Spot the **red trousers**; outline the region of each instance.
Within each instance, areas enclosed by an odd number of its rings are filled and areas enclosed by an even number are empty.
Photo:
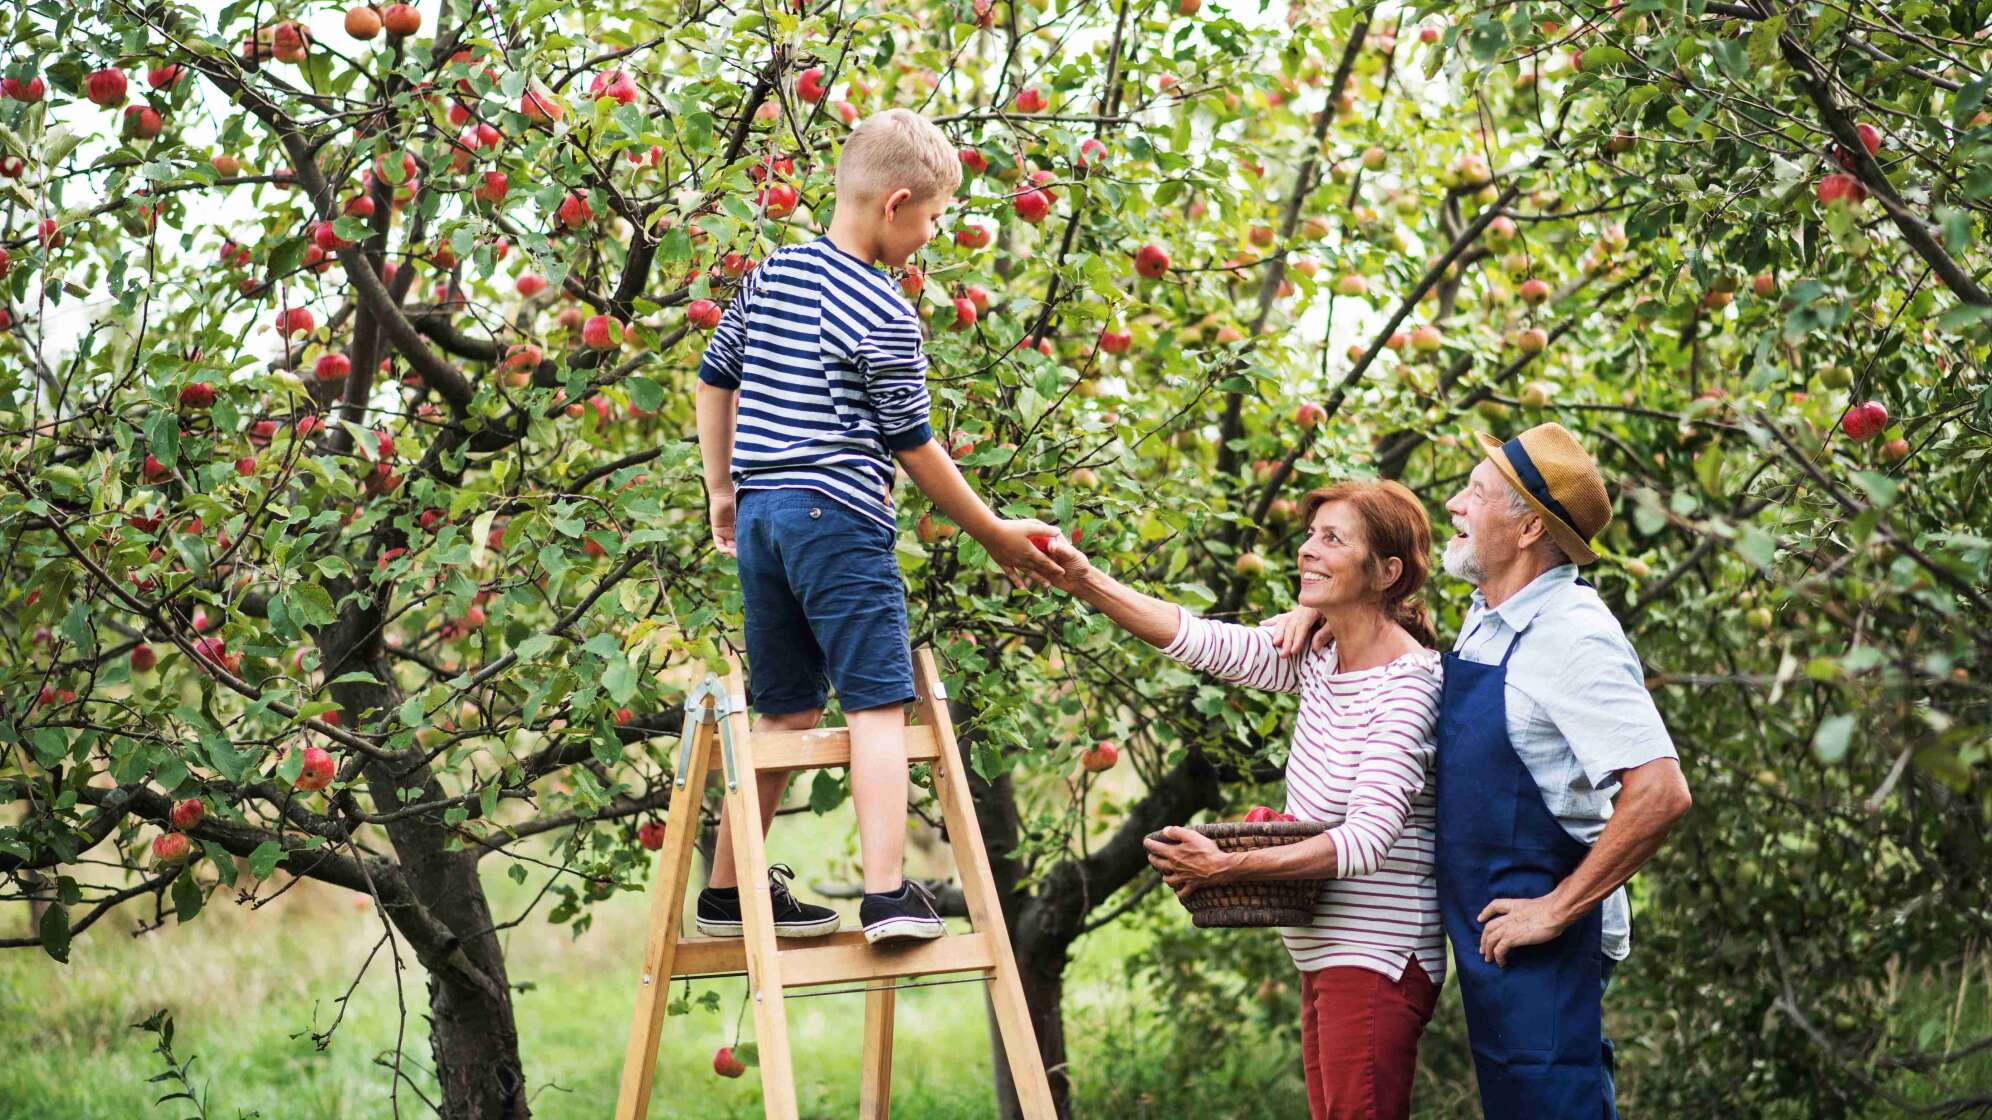
[[[1408,1120],[1419,1035],[1434,1012],[1438,992],[1416,959],[1408,961],[1398,983],[1364,967],[1340,966],[1302,973],[1302,1057],[1312,1120]]]

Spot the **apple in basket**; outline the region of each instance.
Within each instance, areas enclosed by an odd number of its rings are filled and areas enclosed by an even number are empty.
[[[1278,811],[1263,805],[1255,805],[1242,819],[1247,823],[1278,822],[1294,822],[1298,819],[1290,814]]]

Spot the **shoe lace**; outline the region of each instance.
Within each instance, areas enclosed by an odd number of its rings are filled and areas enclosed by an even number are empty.
[[[779,907],[797,905],[787,883],[795,877],[795,873],[791,867],[783,863],[771,865],[769,869],[769,886],[772,901]]]
[[[922,882],[907,877],[904,881],[910,889],[911,893],[920,898],[926,905],[930,913],[938,916],[936,897]]]

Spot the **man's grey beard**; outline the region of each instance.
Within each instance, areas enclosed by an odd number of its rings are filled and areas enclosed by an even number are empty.
[[[1486,573],[1470,538],[1460,539],[1455,538],[1447,543],[1442,559],[1444,570],[1454,577],[1477,587],[1485,581]]]

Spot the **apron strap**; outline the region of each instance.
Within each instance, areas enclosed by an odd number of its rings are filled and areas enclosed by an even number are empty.
[[[1509,645],[1499,664],[1505,672],[1505,670],[1517,647],[1522,636],[1522,632],[1518,631],[1511,640]]]

